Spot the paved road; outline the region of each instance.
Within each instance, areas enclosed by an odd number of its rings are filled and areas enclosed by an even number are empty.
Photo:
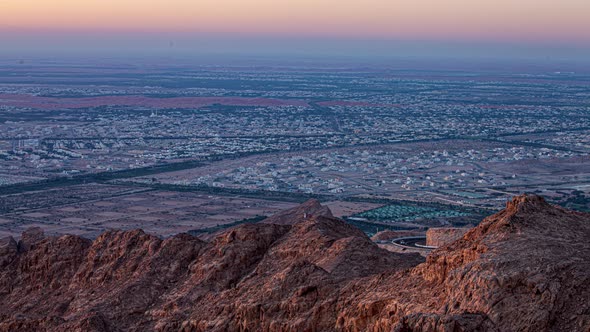
[[[391,243],[400,246],[405,247],[416,248],[432,250],[437,248],[435,247],[426,246],[426,237],[424,236],[417,236],[415,237],[404,237],[391,240]]]

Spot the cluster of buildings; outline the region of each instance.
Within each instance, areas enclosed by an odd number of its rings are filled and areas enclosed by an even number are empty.
[[[252,189],[320,194],[345,194],[349,195],[389,193],[398,191],[421,190],[447,190],[451,189],[514,185],[523,180],[519,174],[509,172],[511,163],[529,159],[536,160],[570,158],[578,154],[571,152],[539,148],[494,144],[480,145],[472,143],[471,149],[460,149],[452,148],[453,144],[469,144],[469,142],[451,141],[442,144],[449,146],[450,150],[435,150],[425,151],[418,144],[385,150],[367,149],[341,149],[329,152],[289,153],[249,160],[239,167],[225,169],[215,173],[203,175],[193,178],[176,179],[173,184],[190,185],[206,185],[214,187]]]
[[[502,77],[497,80],[462,80],[407,77],[392,74],[353,72],[321,72],[214,68],[207,70],[157,72],[157,78],[135,73],[138,84],[118,84],[117,78],[103,77],[98,85],[14,84],[0,85],[0,95],[38,97],[52,107],[15,107],[0,103],[0,186],[34,179],[123,170],[189,160],[205,160],[254,156],[238,167],[216,168],[215,172],[170,180],[177,184],[293,192],[351,195],[370,193],[382,194],[413,191],[450,192],[467,188],[509,186],[529,183],[512,165],[525,160],[553,160],[557,163],[590,154],[590,110],[586,104],[572,105],[584,91],[580,86],[551,83],[524,84]],[[62,98],[65,106],[69,99],[139,97],[166,103],[169,97],[226,98],[229,103],[190,107],[150,107],[109,104],[78,109],[57,108],[51,103]],[[235,102],[239,97],[260,100],[260,105],[237,106]]]

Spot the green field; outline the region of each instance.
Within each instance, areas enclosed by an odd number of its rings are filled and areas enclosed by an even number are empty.
[[[423,219],[451,218],[469,216],[473,214],[453,209],[447,209],[431,207],[394,204],[363,212],[354,216],[355,217],[365,218],[368,220],[385,222],[410,222]]]

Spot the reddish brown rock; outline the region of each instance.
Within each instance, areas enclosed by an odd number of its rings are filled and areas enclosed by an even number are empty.
[[[0,268],[2,268],[9,263],[16,257],[18,250],[18,245],[13,237],[10,236],[5,238],[0,239]]]
[[[291,225],[298,222],[316,217],[333,217],[332,213],[328,207],[321,205],[319,201],[315,199],[311,199],[297,207],[280,212],[262,221],[263,223],[280,224],[286,224]]]
[[[448,228],[430,228],[426,233],[426,245],[433,247],[441,247],[447,244],[449,244],[457,240],[470,230],[467,228]]]
[[[225,231],[207,243],[187,234],[163,240],[140,231],[107,232],[92,242],[75,236],[50,237],[28,243],[28,250],[15,252],[13,241],[7,240],[0,247],[0,259],[12,255],[0,272],[0,331],[335,331],[589,331],[590,324],[590,215],[568,211],[550,205],[538,196],[519,196],[503,211],[488,218],[461,238],[434,251],[425,261],[418,254],[397,254],[380,249],[359,230],[323,212],[312,201],[309,216],[303,209],[285,214],[274,223],[247,224]]]
[[[44,239],[45,237],[43,230],[39,227],[33,227],[28,229],[22,233],[21,239],[18,244],[21,251],[26,251],[36,244]]]
[[[486,219],[460,239],[436,250],[427,258],[427,262],[416,267],[405,274],[391,275],[374,283],[374,288],[357,299],[357,303],[381,303],[379,311],[359,322],[358,317],[363,315],[362,306],[347,306],[342,308],[343,328],[354,324],[361,329],[384,328],[396,328],[407,331],[423,331],[425,324],[435,331],[446,331],[451,326],[467,326],[462,323],[467,315],[476,314],[482,317],[475,320],[481,322],[465,330],[530,331],[588,331],[590,327],[590,254],[590,215],[569,211],[547,204],[541,197],[524,195],[515,198],[503,211]],[[382,320],[385,315],[392,318],[386,322]]]

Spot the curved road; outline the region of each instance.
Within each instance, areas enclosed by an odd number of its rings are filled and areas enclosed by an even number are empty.
[[[427,246],[426,245],[426,237],[424,236],[417,236],[413,237],[404,237],[391,240],[391,243],[399,246],[413,248],[417,248],[431,250],[437,249],[437,247]]]

